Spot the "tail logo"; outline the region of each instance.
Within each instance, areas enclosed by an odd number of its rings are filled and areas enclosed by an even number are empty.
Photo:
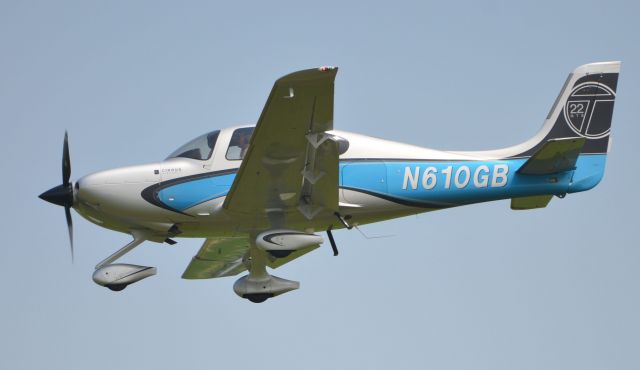
[[[568,125],[574,132],[582,137],[589,139],[598,139],[609,136],[611,115],[615,98],[615,93],[607,86],[601,83],[595,82],[585,82],[575,87],[568,98],[564,108],[564,116]]]

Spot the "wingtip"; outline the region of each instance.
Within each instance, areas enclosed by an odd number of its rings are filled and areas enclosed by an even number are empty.
[[[322,66],[317,69],[321,72],[326,72],[335,70],[336,72],[338,69],[338,67],[334,66]]]
[[[301,70],[288,74],[278,79],[277,82],[281,83],[284,82],[290,82],[294,81],[299,82],[303,82],[318,81],[328,79],[333,79],[336,75],[339,67],[331,66],[322,66],[316,68]]]

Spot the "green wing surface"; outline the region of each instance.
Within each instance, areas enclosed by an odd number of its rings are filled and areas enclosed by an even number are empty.
[[[335,211],[338,207],[338,144],[326,131],[333,130],[333,109],[334,83],[337,68],[319,68],[292,73],[276,81],[250,141],[249,148],[223,206],[228,212],[263,216],[269,212],[293,213],[311,218],[321,211]]]
[[[248,236],[209,238],[205,240],[201,248],[188,266],[182,276],[185,279],[206,279],[233,276],[247,270],[243,260],[249,249],[250,240]],[[277,268],[317,248],[319,246],[314,246],[296,251],[283,258],[276,258],[268,255],[269,259],[267,265],[271,268]]]
[[[333,129],[334,82],[338,68],[324,67],[296,72],[283,77],[276,81],[254,131],[247,152],[223,205],[230,214],[247,218],[269,218],[290,222],[302,219],[311,219],[322,213],[338,211],[338,144],[334,137],[326,132]],[[202,279],[232,276],[246,270],[243,260],[247,255],[250,245],[250,236],[261,230],[246,230],[247,234],[231,237],[210,238],[206,240],[183,274],[184,279]],[[293,252],[284,258],[275,258],[270,255],[267,265],[272,268],[276,268],[309,252],[318,246],[313,246]]]

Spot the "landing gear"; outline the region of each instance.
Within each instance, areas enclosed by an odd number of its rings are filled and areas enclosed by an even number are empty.
[[[113,291],[121,291],[131,284],[141,280],[147,277],[155,275],[157,271],[155,267],[141,266],[137,265],[112,263],[148,239],[148,235],[134,230],[132,234],[135,239],[119,250],[99,263],[93,275],[93,279],[96,284],[103,286]]]
[[[129,243],[122,248],[106,258],[95,266],[96,270],[97,270],[105,266],[110,264],[130,251],[148,239],[144,233],[140,233],[134,230],[132,233],[134,240]]]
[[[270,293],[255,293],[253,294],[245,294],[244,297],[245,298],[254,303],[262,303],[266,301],[268,299],[273,297],[274,295]]]
[[[267,256],[265,251],[256,247],[254,240],[249,250],[250,257],[246,259],[246,263],[249,274],[242,277],[235,282],[233,287],[234,291],[237,295],[254,303],[262,303],[268,299],[299,288],[299,283],[270,275],[266,270]]]
[[[266,276],[259,277],[253,276],[253,272],[250,272],[250,274],[246,275],[239,279],[234,284],[234,292],[239,296],[255,303],[261,303],[268,299],[299,288],[299,282],[284,279],[267,274]]]
[[[147,277],[155,275],[157,271],[155,267],[151,267],[128,264],[109,264],[96,270],[93,275],[93,279],[96,284],[103,286],[113,291],[121,291],[127,286],[143,279]]]
[[[125,284],[110,284],[112,285],[107,285],[106,287],[111,290],[116,292],[121,291],[125,289],[127,285]]]

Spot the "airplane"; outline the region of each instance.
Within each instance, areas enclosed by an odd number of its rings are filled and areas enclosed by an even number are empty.
[[[206,239],[181,276],[185,279],[211,279],[248,273],[235,282],[233,288],[237,295],[257,303],[299,288],[299,283],[271,275],[266,268],[275,269],[319,247],[326,233],[334,255],[339,255],[332,231],[405,216],[483,202],[510,199],[513,210],[526,210],[546,207],[552,198],[593,189],[601,180],[605,169],[620,62],[601,62],[579,66],[569,75],[538,133],[523,143],[503,149],[483,151],[440,151],[333,129],[335,67],[323,67],[290,73],[276,81],[256,125],[227,128],[206,133],[182,145],[161,162],[113,169],[94,173],[70,182],[71,166],[67,132],[63,141],[62,184],[41,194],[41,199],[64,207],[73,259],[73,237],[71,209],[98,226],[131,235],[132,241],[96,265],[93,280],[99,285],[117,291],[157,273],[157,268],[114,262],[145,241],[175,245],[177,237]]]

